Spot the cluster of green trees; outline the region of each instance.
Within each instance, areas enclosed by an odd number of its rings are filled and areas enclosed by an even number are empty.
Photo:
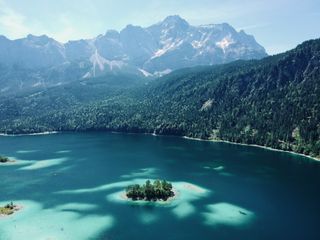
[[[174,196],[174,192],[172,190],[172,184],[168,182],[165,180],[159,181],[161,180],[155,180],[152,185],[151,180],[147,180],[145,184],[141,185],[137,184],[128,186],[126,189],[126,196],[131,199],[134,200],[141,200],[152,201],[161,200],[166,201],[169,197],[173,197]]]
[[[0,97],[0,132],[13,133],[29,133],[43,131],[98,131],[102,130],[111,131],[161,134],[193,137],[205,139],[218,139],[241,143],[256,144],[320,157],[320,39],[305,42],[295,49],[288,52],[260,60],[244,61],[239,61],[223,65],[179,70],[162,78],[143,84],[136,82],[127,87],[125,83],[119,86],[116,80],[112,84],[102,79],[96,79],[89,82],[60,86],[36,93],[7,97]]]
[[[9,158],[1,156],[0,157],[0,163],[6,163],[10,161]]]

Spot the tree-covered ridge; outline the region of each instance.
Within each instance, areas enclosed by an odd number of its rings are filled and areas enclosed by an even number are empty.
[[[100,130],[130,132],[141,132],[194,137],[205,139],[221,139],[240,143],[257,144],[274,148],[293,151],[319,157],[320,155],[320,39],[305,42],[295,49],[288,52],[260,60],[248,61],[239,61],[224,65],[219,65],[211,67],[200,67],[180,70],[161,78],[135,88],[106,91],[107,87],[95,83],[90,87],[80,85],[75,89],[71,87],[71,91],[63,87],[54,88],[38,95],[28,94],[11,99],[5,98],[0,101],[0,132],[15,133],[24,133],[53,130],[64,131],[77,131]],[[87,99],[81,99],[81,92],[86,94]]]
[[[174,196],[174,192],[172,190],[172,184],[168,182],[165,180],[159,181],[161,180],[155,180],[152,184],[150,180],[147,180],[145,184],[142,185],[136,184],[128,186],[126,190],[126,196],[131,199],[134,200],[139,200],[154,201],[161,200],[166,201],[169,197],[173,197]]]

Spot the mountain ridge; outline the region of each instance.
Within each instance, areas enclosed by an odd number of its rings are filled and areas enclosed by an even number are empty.
[[[53,78],[47,79],[45,72],[49,71],[49,75],[53,75],[58,72],[63,76],[67,72],[76,69],[83,74],[78,79],[88,79],[101,76],[107,73],[121,71],[144,77],[161,76],[177,69],[201,65],[211,65],[225,63],[240,59],[258,59],[267,56],[264,48],[256,42],[253,36],[247,34],[243,31],[237,31],[227,23],[193,26],[179,16],[169,16],[162,21],[147,27],[128,25],[120,31],[110,30],[94,38],[69,41],[65,43],[61,43],[46,35],[36,36],[30,34],[25,38],[10,40],[4,36],[0,37],[0,67],[7,68],[7,73],[10,73],[10,68],[17,67],[26,71],[33,71],[34,78],[29,77],[27,81],[16,76],[6,74],[0,82],[3,87],[0,91],[6,93],[10,89],[19,88],[21,84],[25,87],[46,86],[68,82],[68,78],[57,81]],[[17,83],[10,85],[10,78],[17,79]]]

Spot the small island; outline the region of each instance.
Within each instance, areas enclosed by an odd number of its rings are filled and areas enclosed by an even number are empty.
[[[151,180],[147,180],[145,184],[141,185],[137,184],[131,185],[126,188],[126,196],[130,199],[134,200],[155,201],[160,200],[167,201],[171,196],[172,198],[175,194],[172,190],[172,184],[168,182],[165,180],[155,180],[152,185]]]
[[[20,210],[20,207],[19,207],[12,202],[7,204],[3,207],[0,207],[0,216],[6,216],[10,215],[19,210]]]

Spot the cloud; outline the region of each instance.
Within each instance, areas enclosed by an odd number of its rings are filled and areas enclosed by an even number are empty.
[[[293,43],[288,44],[284,43],[279,43],[275,44],[271,43],[270,45],[269,43],[267,47],[265,47],[268,54],[273,55],[273,54],[277,54],[289,49],[293,49],[298,43],[296,45]]]
[[[30,29],[26,26],[25,21],[26,23],[26,17],[19,13],[8,7],[4,1],[0,1],[0,28],[8,37],[13,38],[18,38],[26,35],[30,33]]]
[[[262,23],[260,24],[255,24],[249,25],[238,27],[236,29],[237,31],[244,30],[249,30],[253,29],[264,28],[269,26],[271,25],[266,23]]]
[[[71,21],[66,14],[62,14],[58,19],[59,25],[59,30],[56,31],[51,34],[57,39],[57,40],[62,42],[66,42],[69,40],[73,39],[73,40],[78,38],[79,34],[79,33],[74,26]]]
[[[29,34],[40,35],[45,34],[55,38],[59,41],[65,42],[71,39],[78,39],[83,33],[87,37],[76,25],[69,16],[65,12],[56,17],[56,23],[52,25],[41,22],[36,18],[31,19],[9,6],[4,0],[0,0],[0,32],[11,39],[23,38]]]

